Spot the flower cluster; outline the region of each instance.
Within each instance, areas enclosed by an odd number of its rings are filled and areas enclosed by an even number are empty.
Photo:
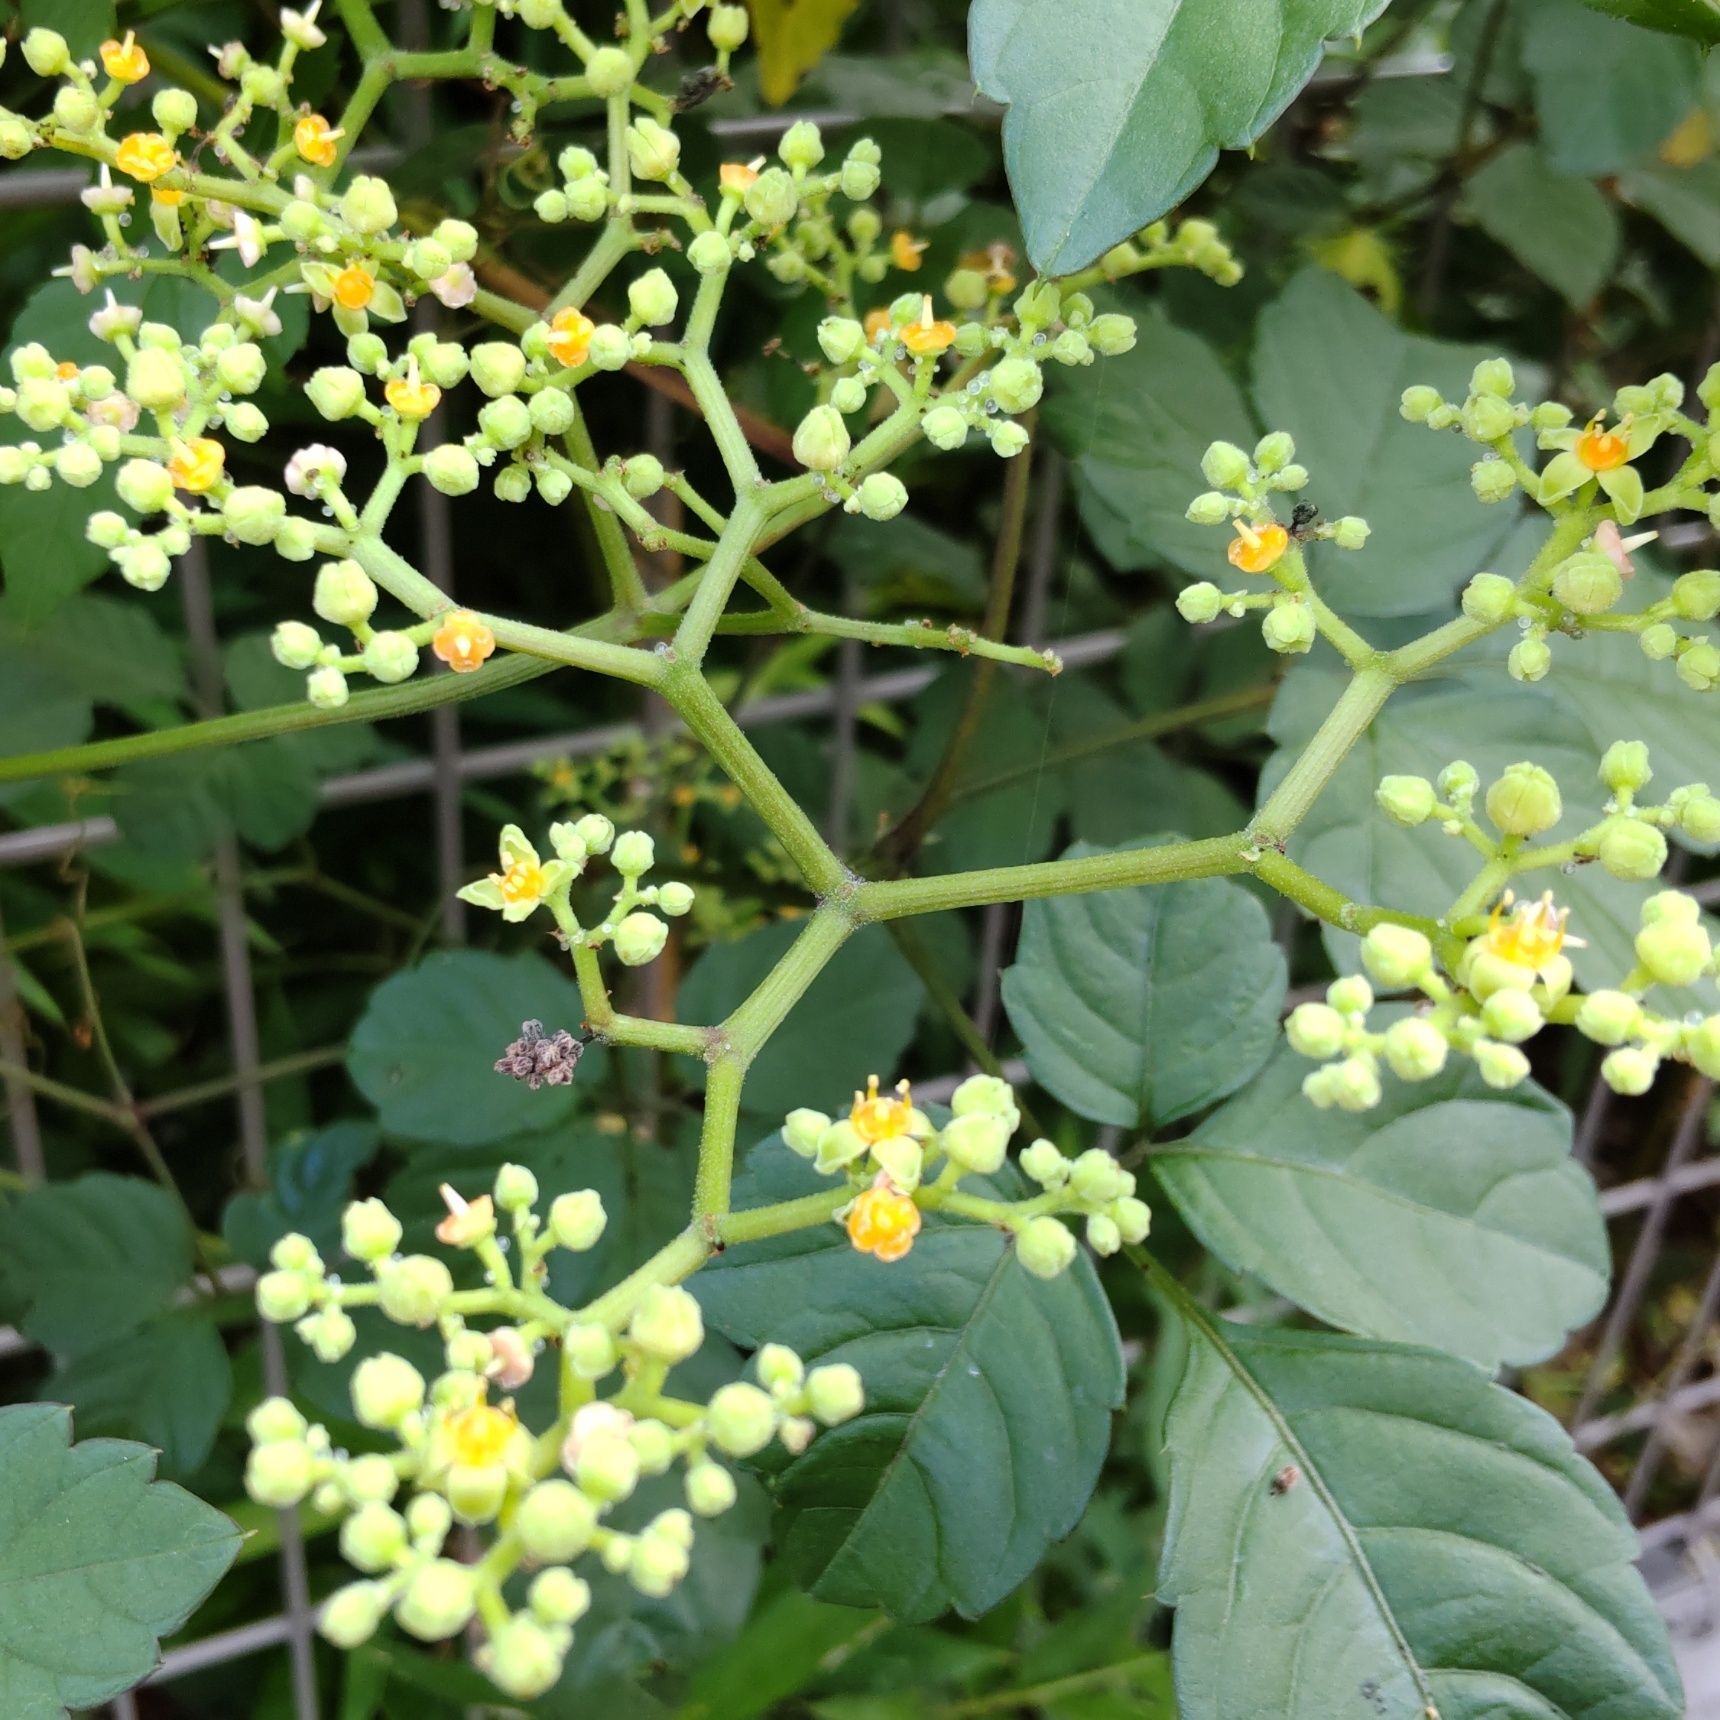
[[[1069,1266],[1075,1254],[1074,1236],[1058,1215],[1085,1217],[1088,1244],[1102,1256],[1146,1238],[1150,1209],[1135,1196],[1135,1179],[1106,1152],[1093,1148],[1071,1162],[1049,1140],[1036,1140],[1019,1154],[1019,1167],[1044,1193],[1011,1203],[962,1191],[960,1184],[969,1176],[988,1178],[1001,1171],[1021,1118],[1011,1086],[1000,1078],[977,1074],[964,1081],[950,1098],[951,1118],[940,1127],[913,1103],[908,1081],[899,1082],[894,1095],[882,1094],[875,1075],[840,1119],[808,1108],[790,1112],[781,1132],[784,1143],[822,1174],[845,1176],[852,1197],[832,1213],[856,1250],[889,1264],[907,1256],[921,1230],[925,1211],[993,1223],[1013,1235],[1021,1265],[1041,1278],[1055,1277]]]
[[[1199,525],[1229,524],[1235,534],[1225,549],[1229,565],[1245,574],[1270,576],[1277,588],[1263,592],[1249,589],[1226,591],[1210,581],[1193,582],[1178,595],[1176,607],[1185,620],[1197,624],[1213,621],[1222,613],[1238,618],[1251,610],[1261,610],[1262,635],[1270,649],[1285,654],[1306,654],[1317,636],[1320,624],[1301,546],[1312,541],[1328,541],[1341,549],[1360,550],[1369,536],[1368,522],[1354,515],[1323,522],[1311,506],[1298,504],[1288,526],[1277,518],[1273,498],[1305,488],[1310,475],[1295,459],[1294,441],[1288,433],[1276,430],[1261,438],[1251,456],[1235,444],[1220,440],[1210,444],[1202,460],[1202,472],[1213,488],[1195,497],[1186,516]]]
[[[338,1361],[356,1341],[350,1309],[373,1306],[399,1325],[438,1330],[446,1369],[431,1381],[400,1355],[369,1354],[352,1373],[353,1419],[388,1443],[388,1450],[348,1453],[283,1398],[266,1399],[249,1418],[248,1492],[261,1503],[282,1509],[302,1502],[341,1519],[341,1553],[364,1575],[328,1599],[321,1631],[342,1648],[364,1643],[390,1614],[409,1635],[435,1642],[479,1626],[478,1663],[508,1696],[529,1700],[554,1684],[592,1591],[573,1566],[583,1559],[652,1598],[671,1594],[689,1570],[696,1518],[717,1517],[736,1501],[736,1480],[722,1459],[750,1459],[773,1441],[802,1452],[817,1430],[855,1417],[864,1402],[858,1373],[844,1363],[807,1369],[790,1349],[767,1344],[755,1358],[758,1381],[732,1380],[701,1404],[665,1395],[670,1370],[699,1351],[705,1333],[698,1303],[679,1285],[653,1284],[619,1320],[581,1318],[543,1293],[551,1251],[595,1248],[606,1225],[601,1199],[590,1189],[559,1194],[540,1218],[538,1180],[524,1165],[503,1165],[491,1192],[467,1202],[447,1187],[438,1241],[477,1254],[488,1288],[460,1292],[441,1258],[398,1253],[403,1225],[380,1200],[355,1201],[343,1215],[343,1249],[369,1271],[370,1283],[343,1284],[304,1236],[284,1236],[256,1290],[264,1318],[291,1322],[320,1358]],[[511,1395],[530,1383],[542,1352],[559,1347],[559,1415],[540,1432],[528,1427]],[[685,1503],[623,1527],[640,1482],[680,1468]],[[448,1539],[455,1524],[494,1531],[475,1563],[455,1556]],[[467,1322],[470,1315],[505,1315],[509,1321],[481,1331]],[[498,1235],[500,1213],[511,1219],[511,1238]]]
[[[543,859],[518,826],[508,824],[500,834],[497,871],[457,892],[462,901],[498,912],[510,923],[524,920],[541,907],[548,907],[569,949],[595,949],[609,943],[625,966],[641,966],[657,958],[666,944],[669,927],[651,908],[674,918],[690,912],[695,894],[685,883],[642,884],[655,862],[654,843],[646,832],[633,830],[617,833],[609,818],[595,813],[550,825],[549,838],[554,858]],[[603,919],[589,928],[582,925],[571,907],[570,890],[592,859],[607,855],[621,882]]]
[[[1531,1066],[1521,1047],[1551,1021],[1565,1022],[1608,1050],[1601,1075],[1617,1092],[1646,1092],[1662,1059],[1680,1059],[1711,1075],[1720,1069],[1720,1015],[1659,1013],[1642,1001],[1654,986],[1683,989],[1717,972],[1714,948],[1693,897],[1671,890],[1646,900],[1635,942],[1636,963],[1615,988],[1574,995],[1567,910],[1556,906],[1551,892],[1519,903],[1507,888],[1477,932],[1464,936],[1464,896],[1431,932],[1392,922],[1373,927],[1362,940],[1361,961],[1369,977],[1387,991],[1420,993],[1426,1006],[1377,1030],[1368,1024],[1375,997],[1368,979],[1356,975],[1333,982],[1324,1003],[1305,1003],[1290,1013],[1285,1029],[1293,1049],[1322,1063],[1303,1084],[1315,1104],[1361,1110],[1379,1103],[1381,1064],[1404,1081],[1426,1080],[1442,1071],[1452,1050],[1471,1059],[1488,1085],[1508,1090],[1527,1078]],[[1663,830],[1677,829],[1702,842],[1720,839],[1720,801],[1702,783],[1678,789],[1660,806],[1639,805],[1636,796],[1653,775],[1643,743],[1618,742],[1603,757],[1599,775],[1612,792],[1602,821],[1567,842],[1527,848],[1523,844],[1552,830],[1563,815],[1561,791],[1550,773],[1527,761],[1509,767],[1488,787],[1483,805],[1497,838],[1485,834],[1473,812],[1480,780],[1462,761],[1446,768],[1436,784],[1414,776],[1387,777],[1378,790],[1379,805],[1406,827],[1437,821],[1448,834],[1469,840],[1486,859],[1477,884],[1534,870],[1596,861],[1615,876],[1640,882],[1657,877],[1668,855]]]

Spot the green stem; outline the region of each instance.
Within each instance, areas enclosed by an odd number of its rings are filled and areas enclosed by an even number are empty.
[[[728,1052],[748,1065],[853,931],[853,922],[843,910],[828,904],[820,907],[772,970],[724,1022],[721,1030]]]
[[[1317,731],[1256,815],[1251,828],[1256,846],[1281,848],[1398,684],[1391,673],[1379,667],[1359,670]]]
[[[741,1094],[746,1076],[746,1058],[728,1052],[711,1061],[706,1086],[693,1207],[693,1220],[710,1231],[710,1223],[730,1209],[734,1149]]]

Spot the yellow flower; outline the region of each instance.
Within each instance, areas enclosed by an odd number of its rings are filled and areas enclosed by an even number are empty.
[[[1513,910],[1511,892],[1507,892],[1491,912],[1487,929],[1480,941],[1488,953],[1539,973],[1570,945],[1581,948],[1581,941],[1567,935],[1568,908],[1556,908],[1550,889],[1538,901],[1518,903]]]
[[[163,135],[152,132],[139,132],[127,135],[117,147],[115,162],[120,171],[148,185],[179,165],[176,151]]]
[[[293,132],[294,147],[301,158],[313,165],[325,168],[334,164],[338,156],[337,142],[344,134],[343,129],[331,127],[327,119],[317,113],[303,115],[295,124]]]
[[[577,308],[565,307],[555,313],[550,324],[551,333],[547,344],[551,355],[561,364],[571,368],[582,364],[588,355],[591,339],[596,325]]]
[[[902,339],[908,350],[917,356],[936,356],[948,350],[955,340],[957,332],[955,325],[947,320],[933,320],[931,295],[925,295],[920,317],[902,331]]]
[[[490,628],[469,612],[455,609],[446,615],[431,642],[434,654],[454,671],[460,673],[476,671],[495,651],[495,638]]]
[[[1578,460],[1592,472],[1611,472],[1624,465],[1631,458],[1628,435],[1629,419],[1622,421],[1617,433],[1603,428],[1603,415],[1597,414],[1576,441],[1574,451]]]
[[[898,269],[909,272],[916,272],[921,266],[922,255],[928,247],[928,242],[917,238],[906,229],[898,229],[892,235],[889,248],[892,261]]]
[[[222,478],[225,457],[222,445],[210,438],[195,437],[185,441],[174,441],[167,467],[176,487],[197,494],[208,492]]]
[[[376,280],[374,273],[363,264],[355,263],[347,266],[332,277],[332,291],[335,302],[346,310],[363,310],[369,306],[375,294]]]
[[[1239,520],[1234,524],[1238,536],[1227,546],[1227,560],[1234,566],[1247,573],[1265,573],[1275,566],[1285,553],[1290,539],[1286,528],[1274,522],[1255,528]]]
[[[498,848],[499,870],[457,892],[461,900],[502,913],[504,919],[512,923],[524,920],[552,895],[568,870],[565,862],[555,858],[545,862],[517,825],[509,824],[501,830]],[[487,1196],[482,1204],[489,1205]]]
[[[423,420],[434,412],[441,399],[441,389],[433,383],[421,380],[416,359],[410,362],[407,376],[390,379],[385,388],[385,396],[390,406],[404,419],[414,422]]]
[[[511,1406],[495,1407],[481,1401],[449,1414],[443,1429],[447,1450],[452,1464],[465,1468],[483,1469],[502,1464],[520,1424]]]
[[[136,41],[134,32],[128,31],[123,42],[110,39],[102,43],[99,52],[102,63],[109,76],[119,83],[129,85],[142,81],[150,72],[150,63],[144,50]]]
[[[872,1186],[861,1193],[850,1206],[846,1220],[847,1233],[854,1248],[888,1264],[903,1258],[911,1249],[922,1224],[919,1208],[912,1199],[895,1188],[886,1177],[880,1176]]]
[[[895,1098],[879,1095],[879,1077],[872,1075],[865,1094],[856,1091],[849,1119],[857,1134],[870,1146],[880,1141],[907,1135],[911,1132],[915,1117],[910,1084],[906,1079],[898,1083]]]

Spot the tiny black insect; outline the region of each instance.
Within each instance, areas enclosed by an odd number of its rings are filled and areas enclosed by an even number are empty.
[[[675,112],[682,113],[698,107],[719,93],[733,88],[733,80],[713,65],[690,72],[682,79],[672,105]]]
[[[1300,541],[1311,535],[1314,528],[1319,523],[1320,511],[1316,505],[1308,501],[1302,501],[1297,503],[1293,511],[1289,532],[1291,537]]]

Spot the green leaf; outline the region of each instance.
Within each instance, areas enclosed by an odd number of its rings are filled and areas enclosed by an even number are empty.
[[[232,833],[271,853],[308,830],[317,812],[317,779],[293,737],[277,737],[239,746],[144,760],[115,772],[113,814],[125,838],[147,852],[165,857],[191,859],[204,855],[222,838]]]
[[[887,1265],[857,1253],[835,1225],[730,1249],[692,1282],[711,1325],[745,1347],[780,1340],[812,1362],[850,1361],[863,1376],[868,1404],[859,1418],[821,1435],[778,1475],[779,1547],[798,1581],[816,1598],[924,1621],[953,1607],[969,1617],[986,1611],[1026,1577],[1051,1543],[1070,1531],[1088,1500],[1108,1443],[1111,1412],[1122,1402],[1123,1372],[1115,1322],[1086,1256],[1054,1282],[1037,1280],[1020,1268],[1004,1235],[993,1227],[932,1220],[906,1259]],[[756,1148],[736,1205],[788,1198],[827,1184],[772,1138]],[[995,1188],[1006,1199],[1023,1193],[1020,1179],[1006,1171]]]
[[[919,982],[882,927],[871,927],[854,936],[827,965],[751,1066],[741,1100],[748,1115],[775,1121],[797,1106],[834,1106],[873,1073],[890,1079],[912,1036],[921,994]],[[779,922],[734,943],[715,945],[693,966],[681,990],[678,1008],[683,1020],[713,1024],[723,1019],[761,983],[805,926],[805,921]]]
[[[1108,561],[1121,572],[1170,565],[1194,576],[1208,577],[1223,566],[1223,540],[1211,527],[1196,526],[1186,519],[1187,504],[1202,487],[1200,458],[1214,439],[1252,443],[1252,419],[1246,402],[1211,348],[1200,338],[1151,315],[1140,318],[1137,343],[1130,352],[1110,360],[1089,387],[1055,380],[1044,410],[1047,425],[1070,456],[1083,521]]]
[[[0,650],[28,652],[69,691],[93,702],[135,711],[176,700],[184,687],[178,646],[144,603],[124,598],[90,595],[72,596],[57,606],[48,625],[31,624],[26,604],[14,603],[10,590],[0,611]]]
[[[102,41],[113,36],[116,28],[114,0],[22,0],[21,22],[25,30],[39,25],[52,27],[65,36],[74,57],[93,57]]]
[[[348,1120],[299,1136],[271,1149],[268,1158],[268,1189],[240,1191],[229,1201],[222,1218],[222,1235],[238,1257],[262,1268],[275,1241],[290,1231],[309,1236],[326,1259],[339,1258],[340,1216],[352,1194],[355,1174],[375,1157],[380,1141],[374,1123]]]
[[[40,659],[19,639],[0,638],[0,756],[38,752],[76,744],[87,738],[94,718],[89,699],[70,687],[51,664]],[[0,804],[30,791],[32,785],[24,784],[0,790]]]
[[[1554,169],[1597,177],[1653,160],[1658,147],[1697,102],[1701,59],[1694,45],[1555,0],[1520,0],[1523,62],[1530,75],[1543,146]]]
[[[1084,1117],[1124,1127],[1153,1129],[1213,1104],[1247,1081],[1273,1048],[1286,980],[1285,957],[1273,941],[1266,911],[1245,889],[1227,879],[1202,879],[1156,887],[1091,893],[1030,903],[1025,911],[1016,962],[1003,976],[1002,997],[1036,1082]],[[1102,851],[1078,843],[1064,858]]]
[[[531,1089],[494,1070],[494,1062],[518,1035],[523,1019],[540,1019],[550,1031],[578,1028],[584,1016],[576,985],[539,956],[506,957],[479,951],[450,951],[430,955],[416,967],[394,974],[374,990],[351,1038],[347,1064],[354,1083],[378,1110],[384,1130],[413,1139],[473,1147],[564,1123],[579,1103],[579,1087],[598,1077],[597,1051],[587,1050],[575,1084]]]
[[[1657,165],[1633,169],[1619,176],[1619,189],[1623,199],[1652,215],[1661,225],[1711,269],[1720,269],[1720,158],[1710,157],[1687,168]]]
[[[1689,38],[1710,46],[1720,42],[1720,4],[1715,0],[1584,0],[1590,7],[1644,28]]]
[[[1315,584],[1334,607],[1345,615],[1394,616],[1421,614],[1450,600],[1458,586],[1486,563],[1512,528],[1512,511],[1476,502],[1468,481],[1476,447],[1457,436],[1438,436],[1401,419],[1401,391],[1411,383],[1431,384],[1447,397],[1464,398],[1472,368],[1488,351],[1407,335],[1360,295],[1323,270],[1309,269],[1296,276],[1259,318],[1254,357],[1253,394],[1264,427],[1292,432],[1299,460],[1312,473],[1311,491],[1325,516],[1363,515],[1373,528],[1365,548],[1354,553],[1321,546],[1308,558]],[[1222,536],[1209,528],[1208,572],[1221,566]],[[1188,494],[1202,487],[1197,470],[1189,474]]]
[[[1381,1106],[1362,1114],[1319,1111],[1299,1093],[1309,1063],[1284,1046],[1255,1080],[1183,1140],[1156,1149],[1151,1162],[1162,1185],[1200,1240],[1234,1270],[1246,1272],[1330,1324],[1373,1337],[1431,1344],[1491,1368],[1543,1359],[1603,1306],[1610,1272],[1607,1239],[1592,1180],[1569,1155],[1571,1124],[1567,1109],[1531,1083],[1506,1094],[1489,1090],[1470,1066],[1454,1062],[1432,1081],[1388,1083]]]
[[[137,1683],[157,1664],[159,1638],[179,1628],[233,1562],[240,1532],[226,1517],[174,1485],[154,1482],[155,1455],[141,1445],[104,1439],[71,1445],[71,1414],[61,1405],[19,1405],[0,1408],[0,1710],[12,1720],[59,1720],[67,1710],[97,1706]]]
[[[986,93],[1010,106],[1004,125],[1006,161],[1030,256],[1042,273],[1069,274],[1170,209],[1206,177],[1222,148],[1245,149],[1284,109],[1316,70],[1327,37],[1355,34],[1382,11],[1387,0],[1088,0],[1072,8],[1039,0],[976,0],[969,14],[969,52],[975,80]]]
[[[1342,1714],[1448,1719],[1671,1720],[1684,1711],[1662,1621],[1633,1565],[1637,1540],[1611,1491],[1550,1417],[1464,1363],[1428,1350],[1312,1333],[1247,1329],[1216,1320],[1182,1301],[1193,1353],[1167,1427],[1174,1479],[1159,1593],[1177,1608],[1173,1643],[1182,1720],[1327,1720]]]
[[[115,494],[111,482],[105,477],[89,488],[79,489],[55,481],[46,491],[32,492],[17,484],[0,488],[0,570],[4,570],[8,603],[23,620],[38,621],[55,612],[65,601],[99,576],[108,565],[107,552],[89,543],[83,534],[90,513],[114,506]]]
[[[1487,163],[1466,185],[1466,206],[1478,225],[1534,274],[1547,282],[1575,307],[1587,305],[1609,278],[1617,258],[1620,235],[1618,218],[1609,200],[1590,180],[1554,171],[1534,145],[1522,144],[1507,148]]]
[[[851,1608],[832,1605],[787,1589],[761,1606],[734,1641],[699,1668],[677,1720],[760,1720],[788,1698],[798,1696],[817,1683],[829,1657],[874,1634],[873,1621]]]

